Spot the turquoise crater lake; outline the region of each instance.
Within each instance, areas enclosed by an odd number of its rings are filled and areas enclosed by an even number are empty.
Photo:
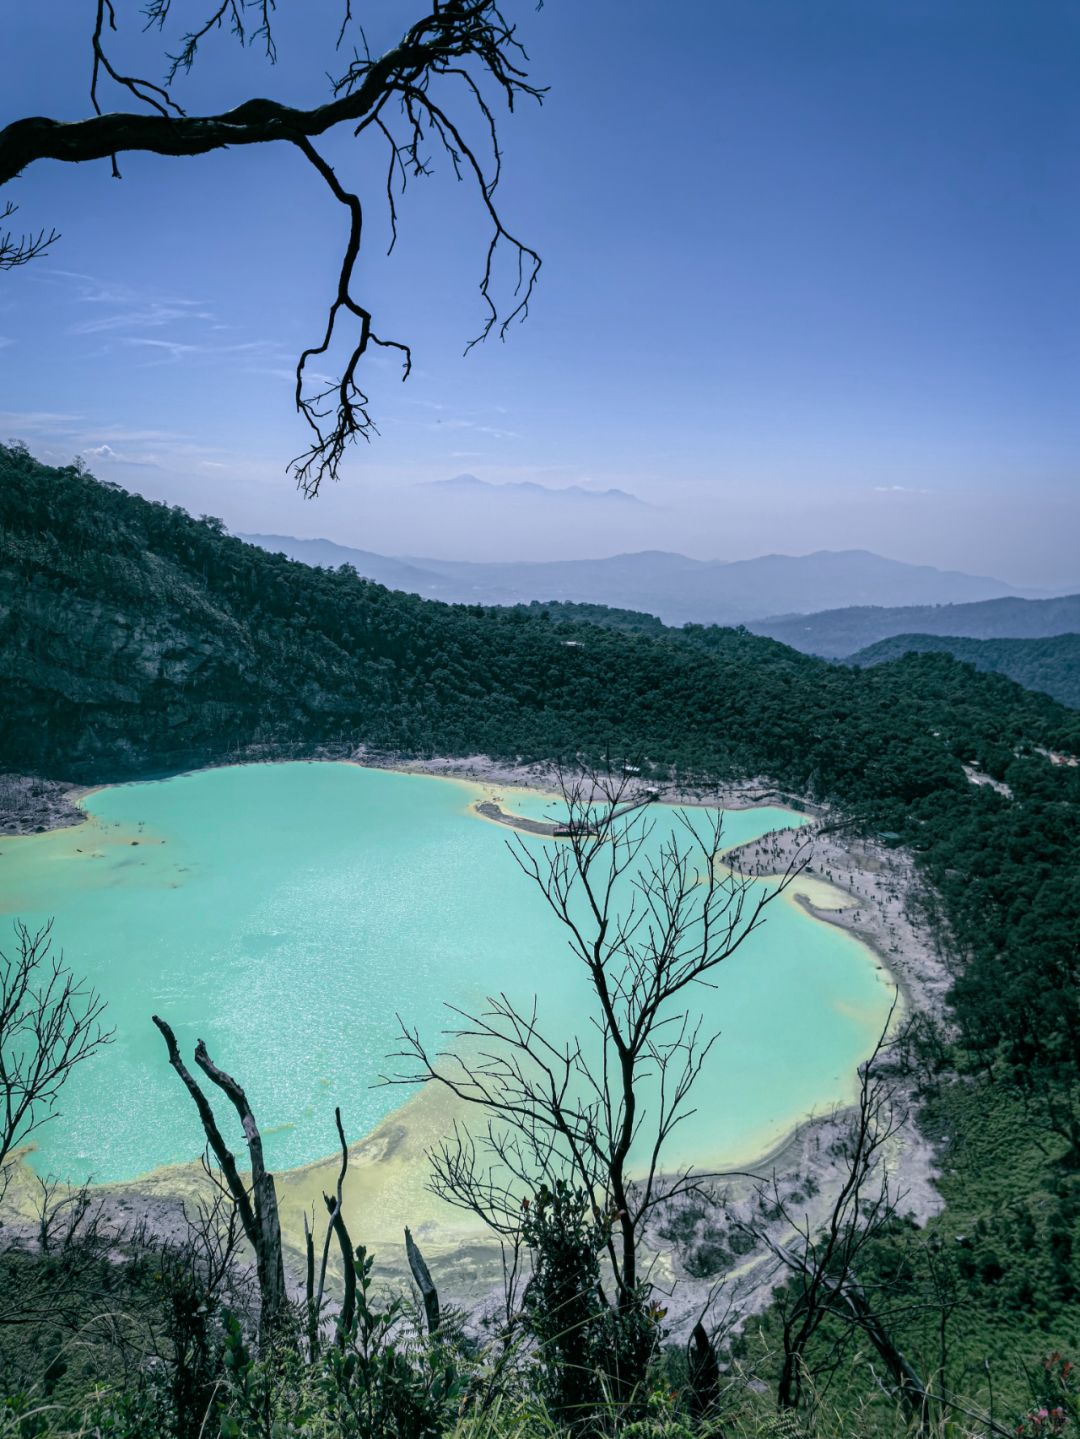
[[[62,1095],[61,1114],[41,1131],[31,1161],[39,1172],[74,1180],[119,1181],[201,1154],[202,1130],[149,1017],[156,1011],[171,1021],[186,1055],[201,1036],[215,1059],[244,1082],[265,1135],[269,1162],[280,1170],[313,1161],[334,1149],[333,1108],[340,1104],[350,1140],[360,1138],[408,1097],[402,1089],[374,1087],[380,1075],[392,1071],[396,1012],[434,1042],[446,1022],[445,1003],[473,1008],[497,990],[525,1002],[535,993],[547,1031],[562,1036],[583,1025],[587,997],[583,978],[543,901],[506,852],[507,829],[477,817],[471,808],[491,787],[331,763],[292,763],[225,768],[96,791],[84,801],[89,823],[49,834],[0,841],[0,914],[36,925],[49,918],[69,964],[104,995],[117,1041],[75,1072]],[[721,1034],[696,1089],[697,1113],[681,1127],[671,1157],[711,1165],[759,1154],[813,1109],[850,1099],[856,1069],[880,1030],[892,993],[874,955],[853,937],[806,914],[789,893],[772,905],[764,926],[689,1000]],[[725,816],[725,844],[735,845],[801,820],[786,809],[757,808]],[[544,807],[538,796],[505,791],[504,807],[537,816]],[[671,812],[657,806],[657,834],[670,831]]]

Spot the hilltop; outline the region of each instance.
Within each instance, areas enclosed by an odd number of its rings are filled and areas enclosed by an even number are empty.
[[[1031,690],[1040,691],[1073,708],[1080,708],[1080,634],[1070,633],[1035,639],[1006,638],[985,640],[922,634],[902,634],[885,639],[850,656],[850,664],[873,665],[897,659],[908,653],[943,652],[984,671],[1004,674]]]
[[[753,622],[750,626],[755,633],[766,635],[807,653],[836,658],[850,656],[870,645],[898,635],[929,635],[975,639],[1040,638],[1080,632],[1080,593],[1066,596],[1034,599],[1013,596],[961,604],[937,604],[914,606],[853,606]]]

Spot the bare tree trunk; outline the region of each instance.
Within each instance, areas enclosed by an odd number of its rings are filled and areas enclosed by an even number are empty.
[[[272,1322],[276,1322],[287,1303],[278,1205],[274,1177],[265,1168],[261,1135],[244,1091],[237,1081],[216,1066],[209,1057],[204,1042],[200,1040],[195,1049],[195,1060],[203,1071],[230,1099],[240,1119],[248,1146],[251,1163],[254,1214],[257,1232],[256,1256],[264,1307],[268,1310]]]
[[[929,1432],[929,1398],[922,1378],[890,1338],[859,1285],[850,1278],[841,1291],[842,1298],[884,1362],[895,1385],[900,1398],[911,1419],[917,1423],[919,1433],[924,1434]]]
[[[324,1199],[330,1218],[330,1223],[339,1245],[343,1264],[343,1303],[338,1319],[338,1344],[343,1348],[354,1323],[356,1302],[356,1271],[354,1255],[350,1237],[342,1216],[340,1204],[332,1197],[324,1193]]]
[[[440,1320],[440,1308],[437,1290],[423,1257],[412,1237],[410,1230],[406,1225],[404,1232],[407,1256],[411,1272],[423,1299],[429,1334],[434,1335],[439,1328]]]
[[[206,1075],[230,1098],[240,1118],[250,1155],[252,1182],[250,1192],[243,1182],[233,1154],[224,1141],[207,1098],[181,1058],[172,1028],[155,1014],[153,1021],[165,1039],[171,1064],[185,1084],[197,1108],[209,1146],[214,1153],[238,1212],[247,1238],[255,1254],[260,1297],[260,1337],[266,1341],[285,1317],[287,1306],[279,1215],[273,1175],[266,1171],[260,1132],[242,1087],[211,1061],[203,1041],[198,1041],[194,1059]]]
[[[305,1295],[305,1308],[307,1323],[308,1351],[309,1362],[314,1363],[318,1353],[318,1339],[319,1319],[315,1296],[315,1256],[313,1234],[305,1211],[304,1223],[306,1270]]]

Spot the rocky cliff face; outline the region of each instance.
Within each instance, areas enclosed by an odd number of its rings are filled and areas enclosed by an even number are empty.
[[[148,687],[163,686],[181,691],[193,685],[216,684],[226,690],[244,683],[245,646],[226,643],[222,636],[195,632],[185,615],[134,614],[122,611],[118,607],[41,586],[25,591],[18,604],[0,605],[0,675],[6,682],[42,686],[73,704],[108,705],[140,704]]]
[[[0,720],[0,745],[8,759],[28,768],[49,770],[58,754],[68,757],[70,774],[95,774],[100,763],[119,772],[146,766],[177,748],[202,750],[246,710],[257,669],[250,645],[239,626],[205,614],[205,607],[183,604],[183,584],[172,587],[180,603],[135,609],[113,600],[83,596],[59,574],[39,571],[31,578],[0,562],[0,683],[4,687],[6,719]],[[185,742],[178,747],[174,736],[182,730]]]
[[[5,698],[0,720],[0,757],[8,768],[98,779],[184,758],[207,756],[239,737],[250,737],[252,701],[258,691],[260,665],[249,633],[225,605],[216,604],[202,579],[179,556],[157,554],[145,518],[170,519],[178,513],[125,496],[73,471],[48,471],[18,451],[0,451],[0,680]],[[186,516],[172,525],[200,527]]]
[[[85,814],[74,802],[75,792],[66,783],[18,775],[0,773],[0,835],[18,835],[42,832],[49,829],[80,823],[86,818]]]

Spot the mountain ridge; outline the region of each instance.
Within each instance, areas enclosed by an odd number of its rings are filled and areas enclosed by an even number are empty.
[[[591,501],[629,504],[646,508],[655,508],[632,493],[615,487],[593,490],[581,485],[549,486],[531,480],[495,482],[481,479],[468,472],[450,478],[416,483],[415,488],[462,494],[516,496],[546,500]]]
[[[892,607],[868,606],[841,607],[803,615],[777,617],[749,624],[753,632],[778,640],[806,653],[828,658],[844,658],[898,635],[930,635],[975,640],[1035,639],[1080,632],[1080,593],[1034,599],[1011,595],[971,603]]]
[[[553,601],[600,604],[655,614],[666,624],[697,623],[731,625],[871,603],[878,605],[944,603],[1021,595],[1021,591],[1003,581],[889,559],[866,550],[816,551],[800,556],[772,554],[745,560],[700,560],[666,550],[633,551],[593,560],[489,561],[443,560],[425,556],[387,557],[326,541],[243,534],[239,537],[306,563],[351,563],[365,577],[427,597],[451,602],[503,605]]]

